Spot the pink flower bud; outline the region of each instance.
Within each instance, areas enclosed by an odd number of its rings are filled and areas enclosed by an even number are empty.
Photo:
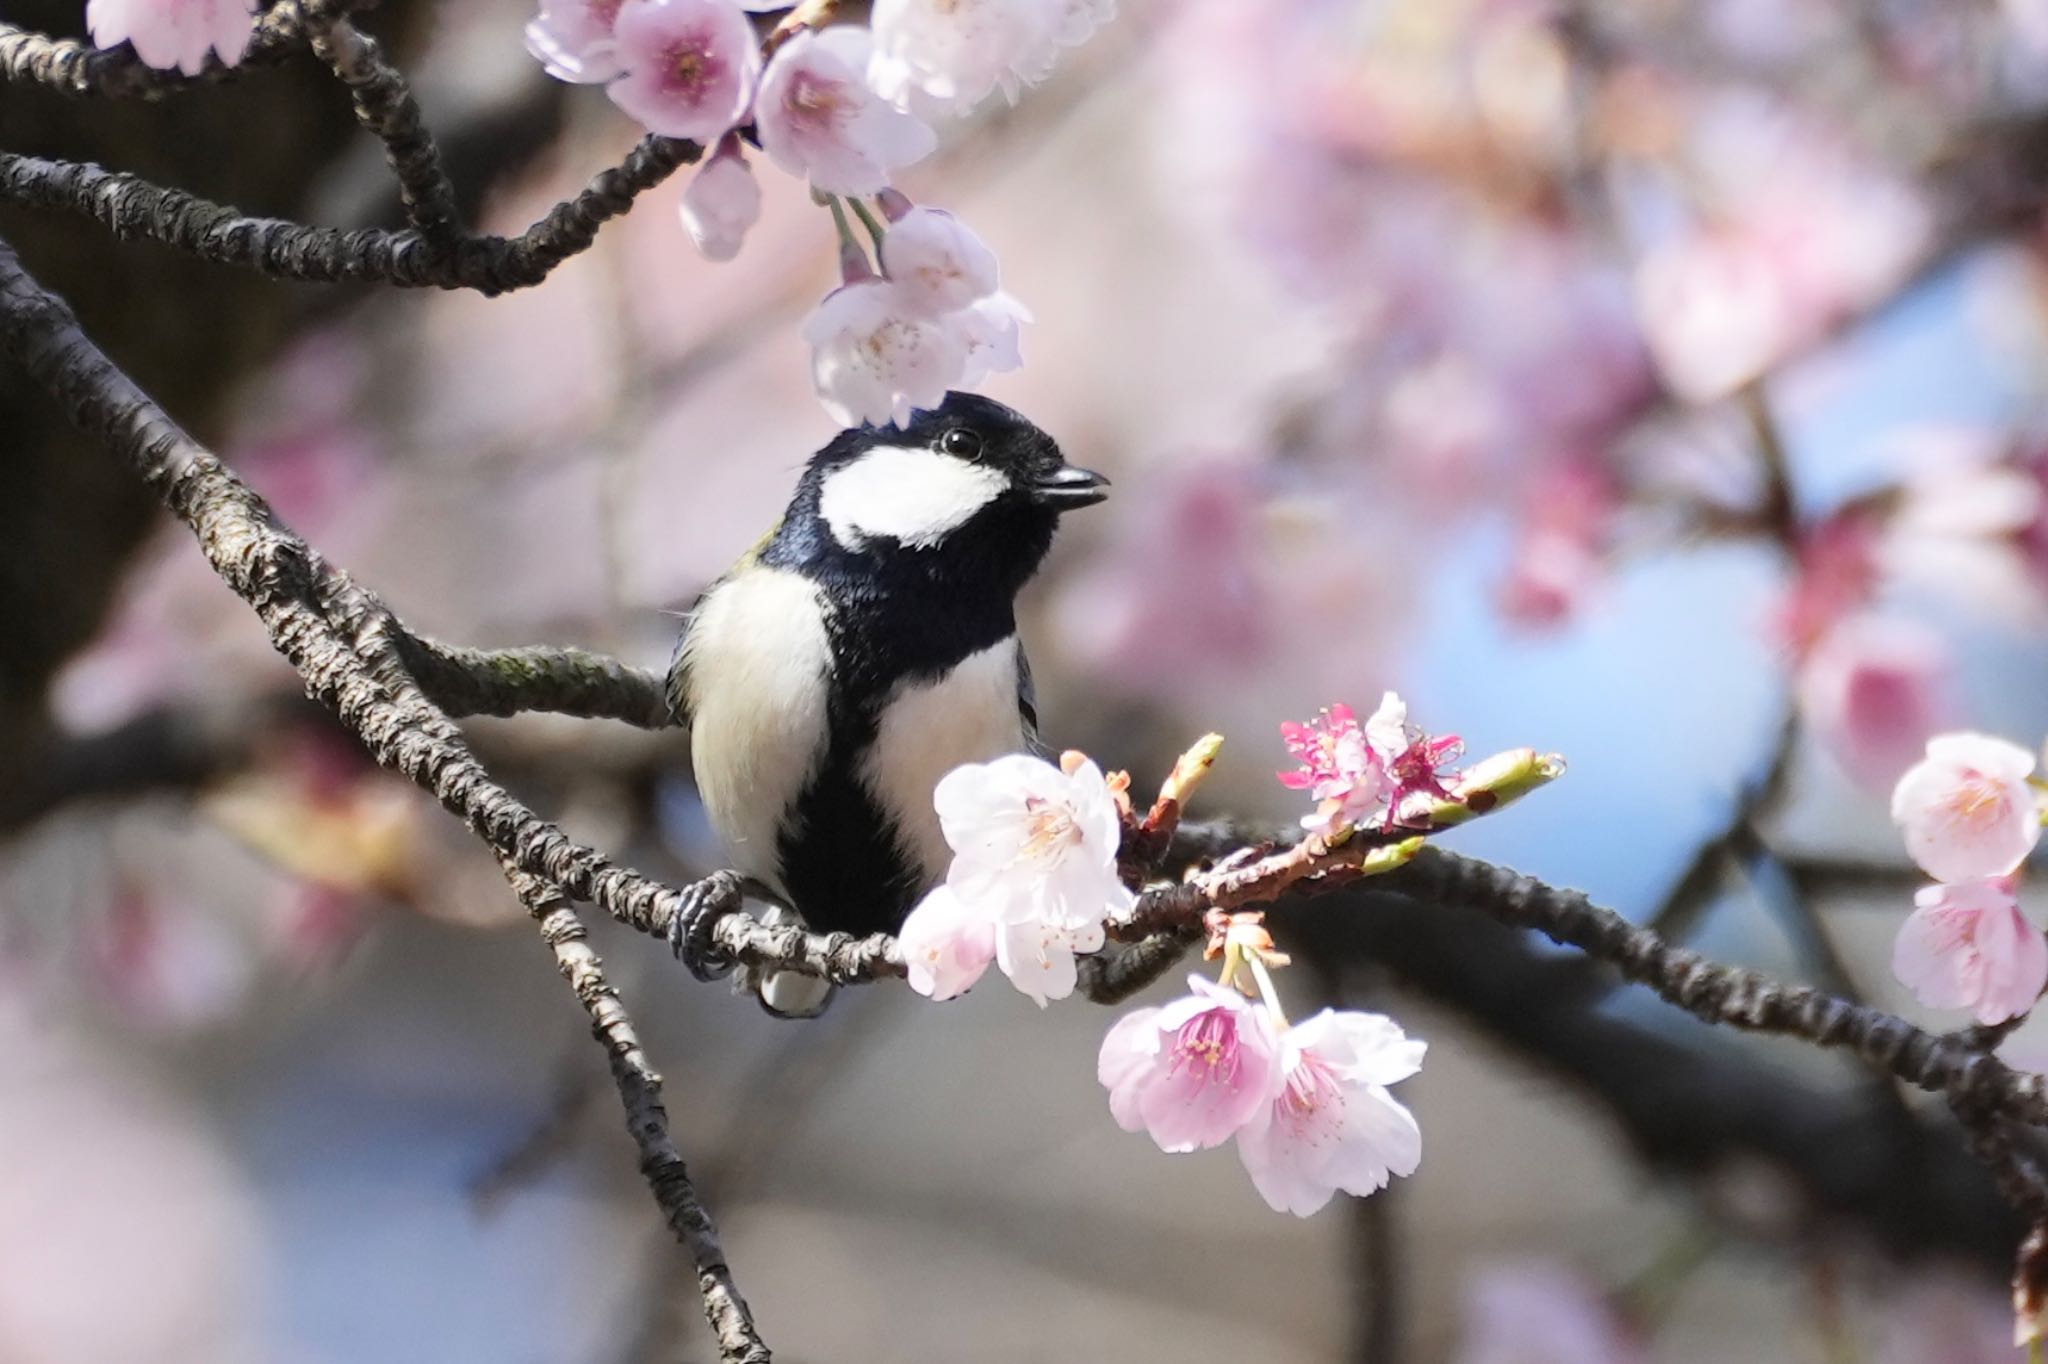
[[[701,255],[712,261],[730,260],[740,251],[745,235],[760,217],[762,191],[738,151],[737,138],[728,134],[718,153],[694,175],[679,201],[682,224]]]

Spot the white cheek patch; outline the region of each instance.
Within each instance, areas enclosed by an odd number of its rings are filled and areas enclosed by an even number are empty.
[[[820,512],[836,541],[848,549],[858,549],[871,538],[886,537],[912,548],[930,548],[1004,492],[1006,481],[1000,471],[925,449],[879,446],[826,477],[820,494]]]

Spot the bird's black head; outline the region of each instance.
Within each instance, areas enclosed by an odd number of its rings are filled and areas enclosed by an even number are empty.
[[[917,411],[905,426],[865,426],[843,432],[814,456],[792,503],[771,559],[797,554],[814,565],[828,560],[843,570],[919,575],[964,591],[1000,590],[1011,596],[1035,570],[1048,549],[1060,514],[1104,499],[1107,479],[1066,463],[1054,440],[1015,411],[979,395],[954,392],[935,408]]]

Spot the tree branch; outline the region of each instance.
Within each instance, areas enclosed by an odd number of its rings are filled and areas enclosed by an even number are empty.
[[[461,236],[452,184],[444,168],[439,148],[424,124],[418,103],[404,77],[383,58],[380,45],[351,24],[335,0],[292,0],[288,8],[297,8],[312,50],[350,91],[357,122],[384,143],[387,162],[397,180],[408,223],[426,240],[441,248],[454,244]]]
[[[601,960],[587,943],[587,931],[569,901],[555,887],[509,865],[507,875],[553,953],[559,970],[590,1016],[593,1034],[606,1050],[631,1135],[639,1151],[640,1168],[674,1235],[694,1262],[707,1319],[718,1341],[721,1359],[731,1364],[769,1364],[770,1354],[735,1283],[711,1217],[697,1195],[683,1159],[669,1132],[660,1077],[648,1063],[623,1003],[604,975]]]
[[[579,195],[556,206],[519,236],[473,235],[442,245],[416,229],[347,231],[240,214],[239,210],[89,163],[59,161],[0,152],[0,198],[31,207],[68,211],[94,218],[120,239],[147,238],[217,263],[248,267],[275,278],[326,283],[373,280],[403,287],[469,288],[490,295],[538,285],[563,261],[589,247],[602,224],[624,213],[638,196],[703,154],[695,143],[649,135],[618,166],[599,173]]]
[[[292,4],[277,4],[259,19],[241,63],[230,67],[209,53],[203,70],[195,76],[148,67],[127,45],[103,50],[81,40],[55,38],[17,25],[0,22],[0,79],[12,83],[34,83],[70,97],[155,100],[167,95],[239,78],[247,70],[277,63],[302,48],[305,36],[298,13]],[[370,8],[375,0],[345,0],[334,7],[342,12]]]

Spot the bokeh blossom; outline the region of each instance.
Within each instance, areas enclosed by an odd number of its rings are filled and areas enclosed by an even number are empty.
[[[1647,1357],[1638,1335],[1623,1322],[1611,1303],[1584,1277],[1558,1265],[1545,1263],[1497,1264],[1474,1275],[1467,1289],[1463,1330],[1453,1364],[1645,1364]]]
[[[1895,940],[1893,972],[1929,1008],[1969,1010],[1980,1024],[1997,1024],[2028,1013],[2048,982],[2048,941],[2019,908],[2010,879],[1988,878],[1924,887],[1915,897],[1916,906]]]
[[[2040,839],[2041,821],[2035,794],[2028,780],[2035,766],[2034,754],[2005,740],[1981,734],[1959,733],[1941,735],[1928,742],[1925,758],[1902,775],[1892,797],[1892,815],[1914,860],[1939,881],[1960,882],[2007,875],[2016,869]]]
[[[257,0],[87,0],[86,21],[95,45],[107,49],[127,40],[145,65],[195,76],[203,70],[208,53],[216,54],[223,65],[234,66],[241,61],[253,32]]]

